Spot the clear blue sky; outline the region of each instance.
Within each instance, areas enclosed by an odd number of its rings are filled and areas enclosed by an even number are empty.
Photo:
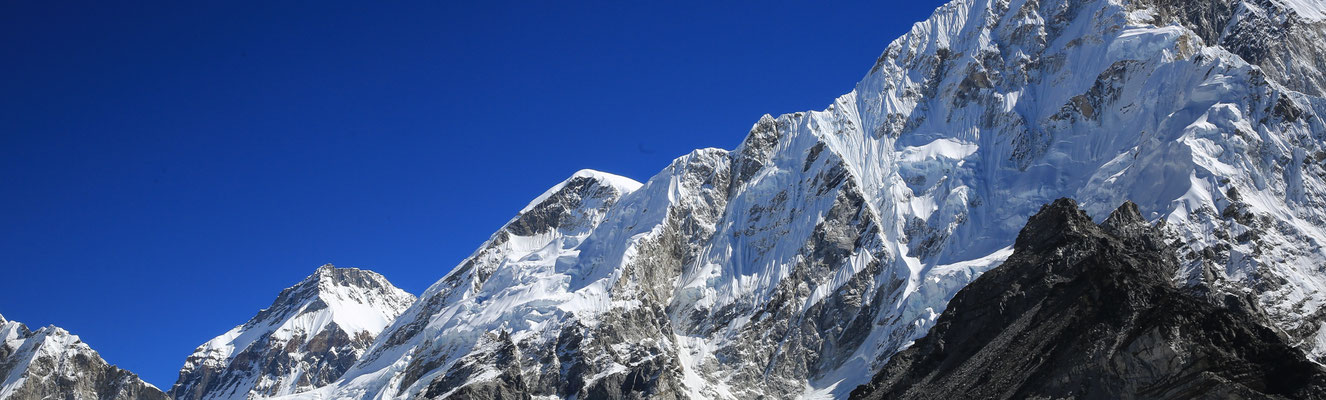
[[[699,147],[733,148],[759,116],[824,108],[863,76],[888,43],[940,4],[934,0],[865,3],[607,2],[297,2],[62,2],[20,0],[0,7],[0,115],[0,314],[34,327],[53,323],[76,333],[108,359],[166,390],[186,357],[198,345],[246,320],[322,263],[373,269],[416,295],[445,274],[534,196],[581,168],[594,168],[644,181],[677,156]]]

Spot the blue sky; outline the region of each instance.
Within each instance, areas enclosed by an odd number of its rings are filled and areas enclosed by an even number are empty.
[[[707,2],[263,2],[6,2],[0,18],[0,190],[0,315],[34,326],[56,324],[79,335],[109,360],[168,390],[185,358],[196,346],[244,321],[323,263],[372,269],[416,295],[440,278],[537,194],[583,167],[645,180],[682,154],[701,147],[734,148],[759,116],[823,108],[854,85],[888,44],[941,3],[924,0],[911,2],[769,3]]]

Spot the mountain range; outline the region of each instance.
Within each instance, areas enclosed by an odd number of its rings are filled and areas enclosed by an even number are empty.
[[[954,0],[892,42],[853,89],[823,110],[761,117],[735,149],[695,149],[643,183],[599,171],[581,170],[543,193],[416,299],[372,272],[324,266],[252,319],[196,349],[167,394],[106,363],[74,337],[52,327],[33,332],[7,321],[0,371],[6,373],[0,397],[26,399],[67,392],[71,398],[493,399],[989,398],[1319,398],[1326,345],[1326,105],[1326,3],[1308,0]],[[70,383],[59,376],[98,376]]]

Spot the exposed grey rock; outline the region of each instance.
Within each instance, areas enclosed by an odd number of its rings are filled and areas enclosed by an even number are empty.
[[[422,397],[430,399],[435,398],[444,398],[486,400],[508,400],[533,398],[528,391],[520,366],[520,354],[506,331],[497,334],[485,336],[480,346],[491,348],[491,351],[473,353],[452,365],[444,375],[429,384]],[[483,378],[475,376],[490,368],[494,368],[500,372],[495,376]]]
[[[1319,45],[1326,39],[1326,21],[1314,21],[1300,17],[1293,10],[1274,0],[1213,0],[1201,1],[1179,0],[1138,0],[1129,4],[1135,7],[1155,6],[1155,24],[1162,25],[1168,23],[1179,23],[1192,29],[1206,43],[1220,45],[1272,75],[1272,79],[1296,91],[1315,96],[1326,94],[1326,59],[1326,49]]]

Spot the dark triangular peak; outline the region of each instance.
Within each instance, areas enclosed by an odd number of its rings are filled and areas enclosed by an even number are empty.
[[[1164,246],[1162,238],[1157,231],[1142,215],[1135,203],[1127,201],[1114,211],[1101,223],[1101,227],[1115,237],[1141,241],[1144,246],[1157,248]]]
[[[1170,250],[1159,245],[1158,234],[1131,203],[1125,203],[1098,226],[1071,199],[1061,199],[1043,207],[1020,232],[1013,256],[957,293],[928,335],[892,358],[870,383],[854,390],[851,397],[864,399],[1155,398],[1326,398],[1326,372],[1284,341],[1262,318],[1234,302],[1226,306],[1197,298],[1170,283],[1178,261]]]
[[[1029,218],[1028,222],[1020,232],[1015,242],[1015,250],[1032,250],[1058,246],[1071,239],[1089,236],[1100,236],[1101,232],[1086,213],[1080,209],[1074,199],[1062,198],[1042,207],[1038,213]]]
[[[1117,235],[1120,230],[1127,230],[1136,228],[1149,226],[1147,221],[1141,214],[1136,204],[1131,201],[1127,201],[1118,208],[1112,212],[1101,225],[1108,230]]]

